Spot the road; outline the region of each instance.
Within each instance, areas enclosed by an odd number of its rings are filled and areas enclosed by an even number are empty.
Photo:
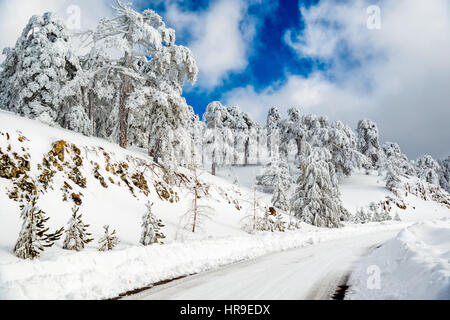
[[[390,230],[345,239],[330,241],[268,255],[255,259],[234,264],[212,271],[203,273],[166,283],[124,298],[125,299],[154,300],[170,300],[174,299],[187,300],[211,300],[215,299],[232,300],[270,300],[283,299],[290,300],[313,299],[331,299],[338,286],[342,284],[351,272],[353,263],[372,250],[395,236],[399,232]]]

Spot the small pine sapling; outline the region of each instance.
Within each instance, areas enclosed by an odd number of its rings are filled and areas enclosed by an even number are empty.
[[[110,234],[109,229],[109,227],[110,226],[106,225],[102,228],[104,228],[105,232],[104,236],[99,240],[100,248],[99,246],[99,251],[109,251],[113,249],[120,241],[116,234],[116,230],[113,230]]]
[[[48,233],[49,228],[44,227],[49,218],[45,216],[45,212],[40,209],[36,204],[37,200],[37,196],[32,196],[30,202],[22,208],[21,217],[23,220],[22,228],[20,232],[19,237],[14,248],[14,252],[16,256],[22,259],[34,259],[39,258],[40,254],[44,251],[44,248],[52,247],[55,241],[59,240],[65,228],[62,228],[53,233]]]
[[[158,243],[159,244],[164,244],[161,240],[165,238],[165,236],[160,229],[165,226],[164,225],[161,220],[157,219],[157,217],[153,214],[152,209],[154,203],[148,202],[146,206],[147,210],[143,217],[142,228],[142,232],[140,242],[142,245],[146,246]]]
[[[275,230],[279,231],[280,232],[285,232],[286,230],[286,224],[282,217],[281,213],[276,213],[275,220]]]
[[[92,235],[86,231],[89,226],[82,221],[82,214],[78,215],[79,207],[75,206],[71,209],[73,213],[71,218],[68,223],[68,229],[66,232],[66,237],[63,245],[63,249],[70,250],[80,251],[84,249],[85,245],[93,241],[94,239],[88,237]]]
[[[263,197],[258,197],[256,193],[256,183],[253,187],[253,192],[245,198],[241,200],[249,204],[248,208],[246,212],[248,213],[241,221],[243,224],[243,229],[249,233],[254,234],[258,231],[261,231],[261,225],[260,220],[261,222],[260,212],[265,209],[261,205],[260,201]]]

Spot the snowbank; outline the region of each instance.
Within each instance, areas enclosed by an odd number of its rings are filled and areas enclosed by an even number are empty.
[[[450,299],[450,219],[443,219],[418,223],[400,232],[398,236],[376,250],[359,262],[355,271],[349,279],[350,289],[347,299]],[[377,268],[381,272],[379,286],[369,278],[375,275]]]
[[[320,229],[304,225],[302,230],[283,233],[265,233],[255,236],[249,236],[181,242],[165,245],[141,246],[107,252],[84,251],[79,253],[63,252],[51,257],[45,256],[39,261],[18,261],[0,265],[0,299],[101,299],[115,297],[122,293],[147,286],[153,283],[214,269],[228,264],[261,256],[270,253],[337,239],[350,238],[356,235],[376,232],[389,229],[394,230],[404,227],[402,223],[388,223],[384,224],[371,224],[363,226],[350,226],[339,229]]]

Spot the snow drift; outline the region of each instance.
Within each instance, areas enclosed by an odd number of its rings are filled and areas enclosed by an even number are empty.
[[[450,219],[443,219],[433,221],[428,221],[415,224],[400,232],[398,236],[370,254],[360,262],[349,280],[350,288],[347,299],[442,299],[446,300],[450,299]],[[381,272],[379,289],[367,284],[368,278],[368,270],[369,266],[377,266]]]

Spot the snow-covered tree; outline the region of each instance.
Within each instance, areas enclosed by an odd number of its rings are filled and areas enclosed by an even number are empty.
[[[53,233],[48,232],[49,228],[45,227],[45,224],[49,219],[41,209],[37,205],[37,196],[32,196],[30,202],[24,206],[21,213],[21,217],[23,221],[22,227],[17,241],[14,248],[14,252],[16,256],[22,259],[33,259],[38,258],[43,251],[47,248],[53,246],[54,242],[60,239],[64,229],[64,227]]]
[[[358,136],[358,150],[369,159],[369,163],[367,164],[366,169],[373,169],[378,170],[382,163],[383,154],[379,142],[379,133],[377,125],[373,121],[366,119],[359,121],[357,130]]]
[[[384,163],[385,168],[390,167],[396,174],[401,175],[405,175],[414,176],[416,175],[416,171],[413,164],[408,160],[407,156],[402,153],[400,148],[397,143],[389,142],[385,142],[382,147],[384,153],[385,165]]]
[[[354,217],[353,222],[361,224],[372,222],[379,222],[388,221],[392,220],[392,218],[387,210],[385,210],[379,202],[371,202],[368,207],[359,208]]]
[[[450,155],[448,158],[443,160],[439,160],[439,163],[441,167],[440,176],[440,184],[443,189],[450,193]]]
[[[260,231],[266,231],[271,232],[278,231],[278,227],[279,227],[284,230],[284,225],[278,225],[280,222],[276,220],[277,213],[275,212],[274,208],[268,208],[266,207],[264,211],[264,215],[263,216],[258,218],[257,226],[257,230]]]
[[[46,13],[42,16],[35,15],[31,18],[16,43],[15,48],[6,48],[3,53],[7,56],[1,66],[0,79],[0,103],[1,107],[32,119],[38,119],[45,123],[53,125],[58,124],[85,133],[87,117],[80,103],[80,75],[81,69],[78,58],[71,46],[71,39],[68,31],[64,24],[63,20],[53,13]]]
[[[113,249],[120,241],[116,234],[116,229],[111,232],[109,231],[109,227],[110,226],[106,225],[102,228],[104,228],[105,232],[103,236],[99,241],[99,251],[109,251]]]
[[[260,186],[264,192],[269,192],[269,193],[273,192],[274,189],[277,182],[276,180],[277,178],[277,174],[279,170],[279,162],[280,162],[276,157],[272,157],[271,159],[266,165],[263,170],[262,174],[256,176],[256,184],[259,188]]]
[[[301,118],[299,109],[294,107],[289,109],[288,112],[289,125],[289,129],[288,131],[290,135],[290,138],[294,141],[297,148],[297,157],[300,156],[302,150],[301,149],[303,138],[304,134],[305,136],[305,131],[303,127],[301,122]]]
[[[325,145],[329,150],[332,156],[331,160],[335,168],[336,173],[339,178],[350,176],[355,169],[359,169],[367,162],[367,158],[357,150],[357,139],[352,129],[340,121],[335,121],[331,126],[328,135],[328,141],[325,142]]]
[[[161,17],[152,10],[146,10],[141,14],[118,0],[117,6],[113,7],[116,15],[112,18],[102,19],[92,34],[95,45],[118,50],[122,53],[121,57],[114,60],[110,68],[115,69],[120,78],[120,90],[117,107],[119,144],[123,147],[127,147],[128,139],[129,119],[130,111],[137,113],[132,120],[137,121],[141,119],[144,123],[143,128],[148,126],[149,153],[158,161],[167,163],[178,162],[175,156],[177,148],[182,148],[183,141],[177,140],[185,135],[184,129],[188,127],[189,112],[185,100],[181,98],[181,88],[186,78],[193,84],[196,80],[198,70],[194,59],[189,49],[182,46],[175,45],[175,30],[167,28]]]
[[[275,186],[272,198],[272,205],[277,208],[288,212],[290,209],[289,192],[291,188],[292,184],[292,178],[289,172],[289,168],[286,162],[280,160],[278,163],[278,169],[275,174]]]
[[[386,182],[386,186],[390,191],[394,191],[394,190],[399,188],[401,184],[401,179],[400,181],[399,174],[391,167],[393,166],[389,166],[387,167]]]
[[[154,204],[149,201],[146,206],[147,210],[142,219],[142,232],[141,236],[140,243],[145,246],[151,245],[156,243],[163,244],[162,240],[165,236],[160,229],[164,226],[161,220],[157,219],[153,213],[152,208]]]
[[[291,201],[293,210],[298,218],[307,223],[320,227],[326,227],[333,228],[341,226],[341,221],[347,218],[348,213],[343,207],[340,201],[337,186],[337,182],[332,165],[330,162],[331,157],[326,150],[312,149],[310,145],[305,142],[302,147],[302,155],[300,165],[300,175],[297,181],[297,186]]]
[[[80,251],[85,248],[85,244],[87,244],[94,240],[88,237],[92,235],[86,231],[89,226],[82,221],[82,214],[78,215],[79,207],[75,206],[72,210],[73,214],[68,224],[68,228],[66,231],[66,236],[63,245],[63,249],[70,250]]]
[[[81,86],[82,103],[89,119],[89,134],[98,136],[116,141],[115,137],[116,129],[116,123],[114,115],[114,108],[120,87],[117,82],[119,75],[117,69],[111,68],[113,61],[103,47],[93,47],[88,53],[79,58],[82,70],[82,75],[84,79],[80,86]]]
[[[281,232],[285,232],[286,230],[286,222],[284,221],[282,216],[281,213],[276,212],[275,215],[275,230]]]
[[[274,107],[269,109],[267,117],[266,125],[267,141],[267,145],[268,153],[269,157],[278,156],[278,149],[280,137],[280,125],[281,117],[277,108]]]
[[[214,175],[216,174],[216,169],[217,165],[222,163],[222,157],[224,152],[227,148],[226,143],[224,143],[224,136],[228,134],[223,125],[223,120],[226,116],[227,112],[226,108],[218,101],[214,101],[207,106],[205,113],[203,117],[207,124],[205,135],[205,148],[208,155],[211,161],[211,174]]]
[[[415,161],[415,165],[418,177],[423,180],[427,182],[438,186],[440,185],[439,176],[439,172],[442,170],[438,162],[431,157],[433,156],[427,155],[423,155]]]

